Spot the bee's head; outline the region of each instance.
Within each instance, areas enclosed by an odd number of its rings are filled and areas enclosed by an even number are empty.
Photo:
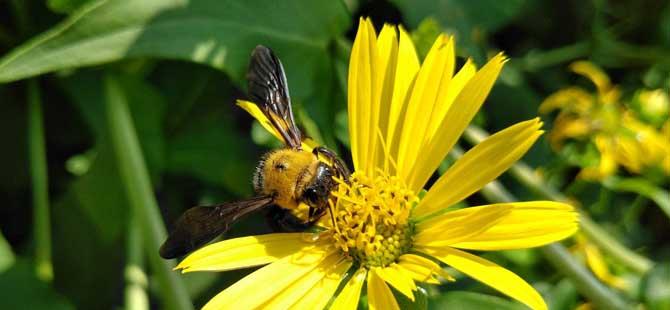
[[[308,184],[311,167],[315,166],[316,158],[312,153],[294,149],[286,148],[272,151],[266,154],[259,163],[254,174],[253,179],[254,189],[258,194],[271,195],[276,196],[276,200],[279,205],[285,208],[292,208],[299,195],[296,194],[297,189],[305,188],[301,184]]]
[[[319,161],[309,183],[305,188],[302,194],[302,198],[311,206],[319,208],[326,208],[330,194],[336,184],[333,178],[333,173],[331,167]]]

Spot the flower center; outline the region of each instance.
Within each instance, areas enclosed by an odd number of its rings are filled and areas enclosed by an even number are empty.
[[[413,226],[409,219],[409,215],[413,204],[418,201],[417,196],[405,186],[401,179],[396,176],[390,176],[380,173],[373,178],[357,172],[351,176],[349,184],[339,180],[338,190],[332,193],[333,198],[329,201],[333,209],[333,218],[335,226],[334,237],[337,246],[344,252],[365,266],[387,266],[410,249]]]

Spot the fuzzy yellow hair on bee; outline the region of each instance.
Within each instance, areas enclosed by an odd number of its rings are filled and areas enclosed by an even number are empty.
[[[253,179],[254,189],[258,194],[275,196],[275,204],[287,209],[294,209],[298,207],[299,203],[302,198],[302,194],[316,173],[319,162],[312,153],[304,151],[287,148],[273,151],[266,154],[257,167]]]

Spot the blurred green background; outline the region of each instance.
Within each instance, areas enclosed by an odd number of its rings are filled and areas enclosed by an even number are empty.
[[[566,68],[574,60],[589,60],[601,66],[627,97],[641,89],[670,88],[670,4],[666,1],[601,1],[448,0],[338,1],[120,0],[110,1],[62,0],[0,0],[0,231],[0,309],[130,309],[199,307],[223,288],[252,271],[179,275],[157,257],[158,246],[176,218],[190,206],[231,200],[252,195],[251,175],[258,158],[269,148],[278,144],[233,102],[245,96],[245,73],[250,52],[258,43],[271,47],[284,62],[297,120],[307,134],[349,158],[346,116],[346,82],[349,53],[359,16],[370,16],[377,28],[386,23],[402,24],[411,32],[420,55],[424,56],[438,32],[455,34],[460,64],[469,56],[480,66],[492,55],[502,50],[511,58],[475,122],[491,133],[537,115],[537,107],[551,92],[573,85],[593,87]],[[532,167],[541,169],[554,187],[579,202],[605,233],[651,264],[636,269],[604,255],[612,272],[629,282],[625,289],[607,288],[630,305],[641,305],[648,309],[670,309],[670,219],[661,207],[668,207],[667,176],[639,176],[626,188],[574,179],[579,169],[569,164],[569,154],[556,154],[542,138],[523,159]],[[541,292],[552,309],[572,309],[590,302],[573,278],[559,271],[538,250],[525,250],[485,254],[525,278]],[[458,282],[427,288],[430,308],[477,309],[516,309],[524,307],[471,280],[460,277]],[[270,231],[261,213],[242,220],[228,233],[228,237]],[[499,180],[521,200],[543,198],[507,174]],[[487,199],[478,194],[468,199],[469,204],[485,204]],[[544,127],[551,128],[550,117]]]

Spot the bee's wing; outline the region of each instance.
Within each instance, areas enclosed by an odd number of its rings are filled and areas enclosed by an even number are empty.
[[[283,138],[285,143],[290,147],[296,149],[300,149],[302,137],[301,133],[295,123],[292,111],[289,92],[283,67],[280,61],[269,48],[259,44],[252,53],[250,63],[247,75],[249,96],[260,108]]]
[[[249,213],[271,204],[274,199],[270,196],[261,196],[246,200],[226,203],[213,206],[199,206],[191,208],[184,212],[176,222],[175,227],[161,247],[159,251],[160,256],[166,259],[182,256],[200,247],[226,231],[227,231],[231,224],[235,222],[241,217]]]

